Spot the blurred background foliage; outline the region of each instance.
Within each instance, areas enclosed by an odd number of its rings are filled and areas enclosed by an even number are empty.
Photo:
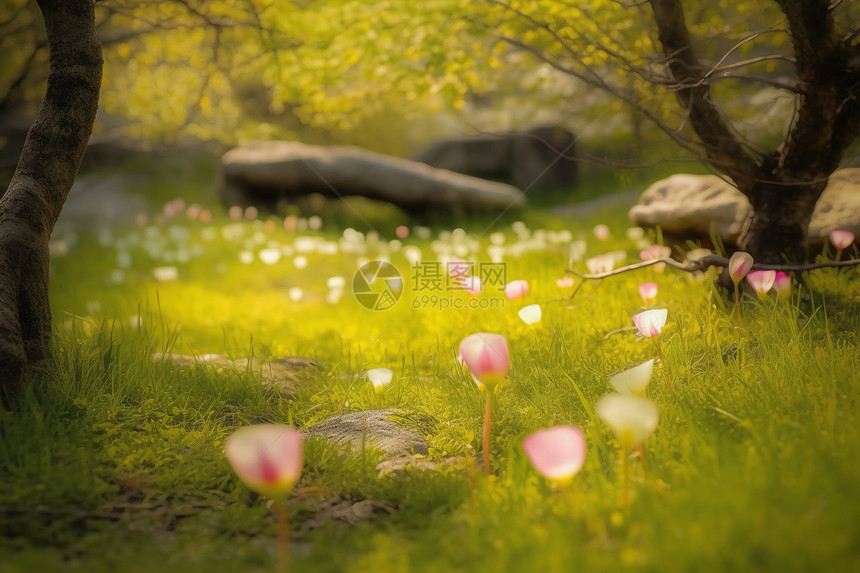
[[[104,47],[105,69],[96,139],[121,137],[156,145],[185,145],[209,141],[228,146],[247,139],[298,139],[312,143],[348,143],[403,156],[442,136],[528,128],[540,124],[560,124],[572,129],[595,154],[611,151],[616,159],[643,161],[667,155],[666,136],[647,119],[648,115],[684,133],[689,128],[657,63],[660,51],[650,9],[645,5],[612,0],[572,1],[360,0],[242,0],[238,1],[180,0],[157,1],[107,0],[97,3],[98,28]],[[776,3],[723,0],[715,3],[685,2],[688,23],[701,58],[715,66],[713,96],[751,145],[781,141],[790,119],[794,96],[774,86],[793,73],[787,25]],[[15,125],[25,130],[39,102],[47,73],[47,53],[38,6],[30,0],[8,0],[0,15],[0,44],[6,60],[0,71],[0,112],[7,138]],[[860,16],[858,4],[845,2],[835,8],[838,22],[847,30],[856,29]]]

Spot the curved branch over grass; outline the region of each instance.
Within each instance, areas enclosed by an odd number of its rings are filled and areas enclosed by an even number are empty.
[[[565,272],[585,280],[597,280],[644,268],[661,263],[665,264],[683,272],[702,272],[711,267],[728,267],[730,259],[716,255],[707,255],[701,258],[684,263],[679,262],[671,258],[652,259],[605,272],[592,274],[584,274],[568,268]],[[823,262],[819,263],[780,265],[776,264],[754,263],[750,270],[770,270],[788,272],[800,272],[824,268],[834,268],[854,266],[860,264],[860,259],[851,259],[853,260]]]

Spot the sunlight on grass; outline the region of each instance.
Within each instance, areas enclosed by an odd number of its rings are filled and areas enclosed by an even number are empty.
[[[860,426],[856,404],[860,398],[860,281],[857,270],[817,270],[787,298],[746,296],[741,302],[742,324],[735,319],[733,296],[716,291],[711,281],[651,269],[586,284],[570,300],[571,284],[558,283],[569,263],[582,272],[589,257],[617,252],[628,261],[639,261],[642,239],[628,233],[623,208],[570,224],[537,211],[517,225],[513,216],[488,229],[489,221],[419,230],[406,219],[381,223],[379,232],[352,221],[352,230],[321,215],[321,229],[285,229],[283,217],[234,220],[216,207],[210,223],[179,213],[132,227],[59,236],[68,248],[52,262],[52,297],[57,336],[55,356],[46,371],[33,375],[16,411],[0,411],[0,531],[1,571],[275,570],[274,524],[261,498],[237,480],[223,455],[225,439],[238,427],[268,422],[306,428],[339,413],[396,407],[401,425],[415,429],[427,440],[430,460],[480,456],[484,398],[466,369],[456,361],[459,342],[474,332],[502,333],[510,345],[510,372],[494,394],[490,446],[494,474],[484,479],[478,466],[444,466],[377,477],[381,451],[357,444],[349,452],[314,437],[305,442],[305,467],[290,504],[295,571],[409,571],[736,570],[847,571],[860,563],[857,543]],[[665,356],[647,389],[659,412],[659,423],[640,451],[628,451],[595,413],[599,398],[614,390],[609,376],[657,358],[655,345],[637,335],[630,317],[653,306],[669,310],[659,338]],[[581,427],[589,452],[574,481],[558,490],[533,469],[522,447],[524,437],[557,424]],[[203,363],[186,368],[152,355],[170,353],[267,361],[288,355],[315,358],[325,367],[288,397],[263,382],[259,367],[229,368]],[[431,263],[457,258],[476,263],[501,255],[507,277],[498,284],[485,280],[479,296],[416,284],[416,257]],[[372,312],[351,294],[352,280],[362,262],[388,260],[403,276],[401,298],[388,310]],[[392,510],[354,525],[302,526],[319,512],[320,491],[351,500],[382,500]],[[529,326],[519,319],[518,310],[539,303],[543,318]],[[630,503],[622,504],[624,467],[619,451],[630,457]],[[392,380],[378,393],[367,379],[389,368]],[[504,288],[513,279],[529,281],[511,297]],[[592,234],[599,222],[612,231],[604,241]],[[644,309],[639,285],[654,282]]]

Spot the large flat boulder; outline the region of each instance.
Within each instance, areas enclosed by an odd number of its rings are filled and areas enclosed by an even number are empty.
[[[266,141],[247,144],[230,150],[222,156],[222,197],[228,204],[244,206],[252,205],[273,208],[282,200],[314,193],[337,197],[357,195],[392,203],[408,210],[426,208],[467,211],[504,209],[525,206],[524,195],[513,186],[485,180],[431,167],[423,163],[385,155],[350,146],[318,146],[286,141]]]
[[[683,238],[709,238],[712,229],[726,243],[736,246],[745,222],[752,212],[748,199],[731,185],[715,175],[677,174],[653,183],[643,192],[638,203],[629,212],[630,219],[639,226],[653,227],[660,226],[664,233]],[[826,243],[830,231],[837,228],[850,230],[860,237],[860,168],[848,168],[837,171],[831,175],[828,185],[815,207],[808,234],[810,244],[816,246]]]
[[[577,184],[577,164],[575,160],[575,136],[569,131],[560,127],[549,126],[534,128],[528,131],[507,133],[503,135],[447,139],[436,142],[416,155],[414,159],[436,167],[474,176],[509,182],[526,191],[548,191],[570,189]]]

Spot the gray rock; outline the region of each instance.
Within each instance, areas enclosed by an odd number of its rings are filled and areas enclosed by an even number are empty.
[[[297,521],[302,532],[310,531],[333,524],[349,525],[354,526],[366,521],[394,513],[398,509],[390,502],[373,499],[352,500],[343,498],[333,493],[320,500],[307,498],[300,501],[298,510],[299,514]]]
[[[264,360],[254,359],[251,368],[255,372],[259,373],[264,385],[277,388],[280,393],[286,396],[293,396],[302,383],[310,381],[323,370],[323,366],[316,360],[300,357],[291,356]],[[177,354],[167,354],[157,353],[153,355],[153,360],[169,360],[180,366],[210,365],[219,368],[228,368],[238,370],[246,370],[248,366],[248,358],[233,360],[218,354],[205,354],[197,356]]]
[[[727,182],[714,175],[677,174],[656,182],[643,192],[638,203],[629,212],[630,219],[636,224],[642,226],[660,226],[664,233],[691,238],[709,238],[712,227],[725,243],[736,245],[745,221],[752,211],[748,199]],[[818,246],[827,242],[829,232],[837,228],[849,230],[860,236],[860,168],[849,168],[836,171],[831,176],[827,187],[816,205],[809,228],[808,237],[811,245]]]
[[[645,227],[661,227],[664,232],[681,236],[708,237],[712,228],[725,242],[736,243],[750,208],[748,200],[736,189],[715,175],[676,174],[654,183],[643,192],[638,204],[630,208],[629,215],[634,224]]]
[[[828,241],[829,232],[834,229],[850,230],[860,238],[860,168],[847,168],[835,172],[830,178],[826,189],[816,205],[809,228],[809,237],[822,242]]]
[[[512,186],[480,179],[432,167],[422,163],[376,153],[355,147],[341,146],[316,146],[296,142],[266,141],[244,145],[228,151],[221,157],[222,171],[221,197],[226,203],[244,206],[251,204],[273,209],[283,199],[315,193],[336,197],[357,195],[388,202],[407,209],[435,208],[467,211],[501,209],[525,206],[525,198],[519,190]]]
[[[403,474],[408,470],[417,471],[443,471],[449,469],[459,470],[471,467],[479,467],[478,463],[479,459],[475,457],[459,456],[455,456],[438,459],[430,459],[424,456],[418,455],[411,455],[407,456],[401,456],[383,461],[377,465],[376,469],[378,473],[378,478],[389,477],[396,477]]]
[[[499,136],[485,136],[443,140],[433,144],[413,158],[432,166],[474,176],[510,182],[523,190],[546,191],[572,188],[577,182],[577,162],[572,159],[575,154],[575,136],[567,130],[557,127],[538,127],[525,132],[510,133]]]
[[[360,449],[363,443],[382,450],[387,458],[428,453],[428,446],[425,439],[416,430],[402,428],[391,418],[396,418],[398,411],[391,409],[357,411],[332,417],[319,424],[306,428],[302,432],[308,436],[317,436],[338,445],[350,445],[352,449]]]

